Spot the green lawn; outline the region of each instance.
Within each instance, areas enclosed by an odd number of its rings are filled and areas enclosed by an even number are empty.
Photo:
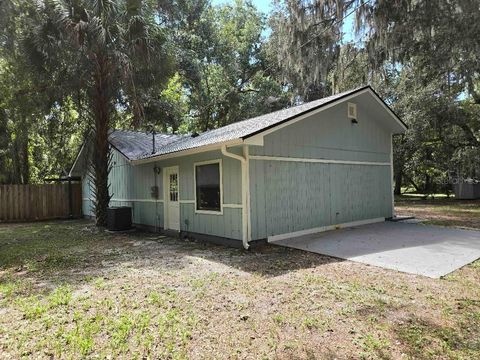
[[[0,358],[126,358],[220,359],[233,358],[270,359],[361,358],[472,359],[480,357],[480,262],[473,263],[440,281],[279,247],[267,247],[259,251],[246,251],[180,241],[148,234],[113,235],[98,231],[87,221],[6,225],[0,225]]]

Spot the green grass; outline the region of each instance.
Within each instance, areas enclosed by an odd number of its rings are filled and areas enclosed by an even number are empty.
[[[161,242],[147,241],[144,234],[112,235],[97,231],[85,221],[0,226],[0,358],[154,358],[177,359],[200,358],[359,358],[372,359],[407,358],[434,359],[438,358],[467,359],[480,357],[480,293],[478,282],[480,275],[480,260],[440,280],[429,279],[278,247],[251,252],[179,241],[166,238]]]
[[[0,267],[7,268],[15,267],[19,268],[23,267],[31,271],[56,271],[64,269],[68,269],[78,264],[79,258],[75,256],[75,249],[88,246],[93,243],[103,242],[107,237],[104,233],[98,233],[87,230],[77,222],[64,221],[59,223],[39,223],[29,226],[14,225],[8,226],[0,226],[1,251],[0,252]],[[83,222],[81,223],[86,225],[89,223]]]

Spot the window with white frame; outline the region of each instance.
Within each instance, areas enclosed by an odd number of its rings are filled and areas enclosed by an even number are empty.
[[[195,164],[195,185],[196,207],[196,211],[204,211],[221,212],[222,187],[221,184],[221,164],[219,160],[214,161]]]

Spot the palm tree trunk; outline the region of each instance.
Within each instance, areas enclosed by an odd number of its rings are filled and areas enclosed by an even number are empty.
[[[110,199],[108,182],[109,166],[109,145],[108,141],[109,119],[111,102],[110,101],[110,85],[108,67],[108,61],[103,57],[97,58],[97,65],[96,72],[94,76],[95,86],[92,96],[92,101],[95,120],[95,134],[94,151],[92,163],[94,169],[95,197],[95,204],[96,226],[107,226],[107,210]]]

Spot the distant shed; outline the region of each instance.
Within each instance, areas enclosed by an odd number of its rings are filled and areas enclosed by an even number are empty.
[[[393,176],[392,135],[405,132],[406,126],[369,86],[368,86],[239,122],[194,136],[156,134],[154,153],[152,135],[137,132],[114,130],[110,134],[114,162],[110,177],[112,196],[111,204],[133,206],[133,223],[156,229],[167,229],[177,231],[182,235],[245,247],[256,241],[285,238],[335,228],[381,221],[393,215]],[[83,213],[92,216],[92,195],[86,159],[90,153],[83,147],[70,173],[83,176]]]

